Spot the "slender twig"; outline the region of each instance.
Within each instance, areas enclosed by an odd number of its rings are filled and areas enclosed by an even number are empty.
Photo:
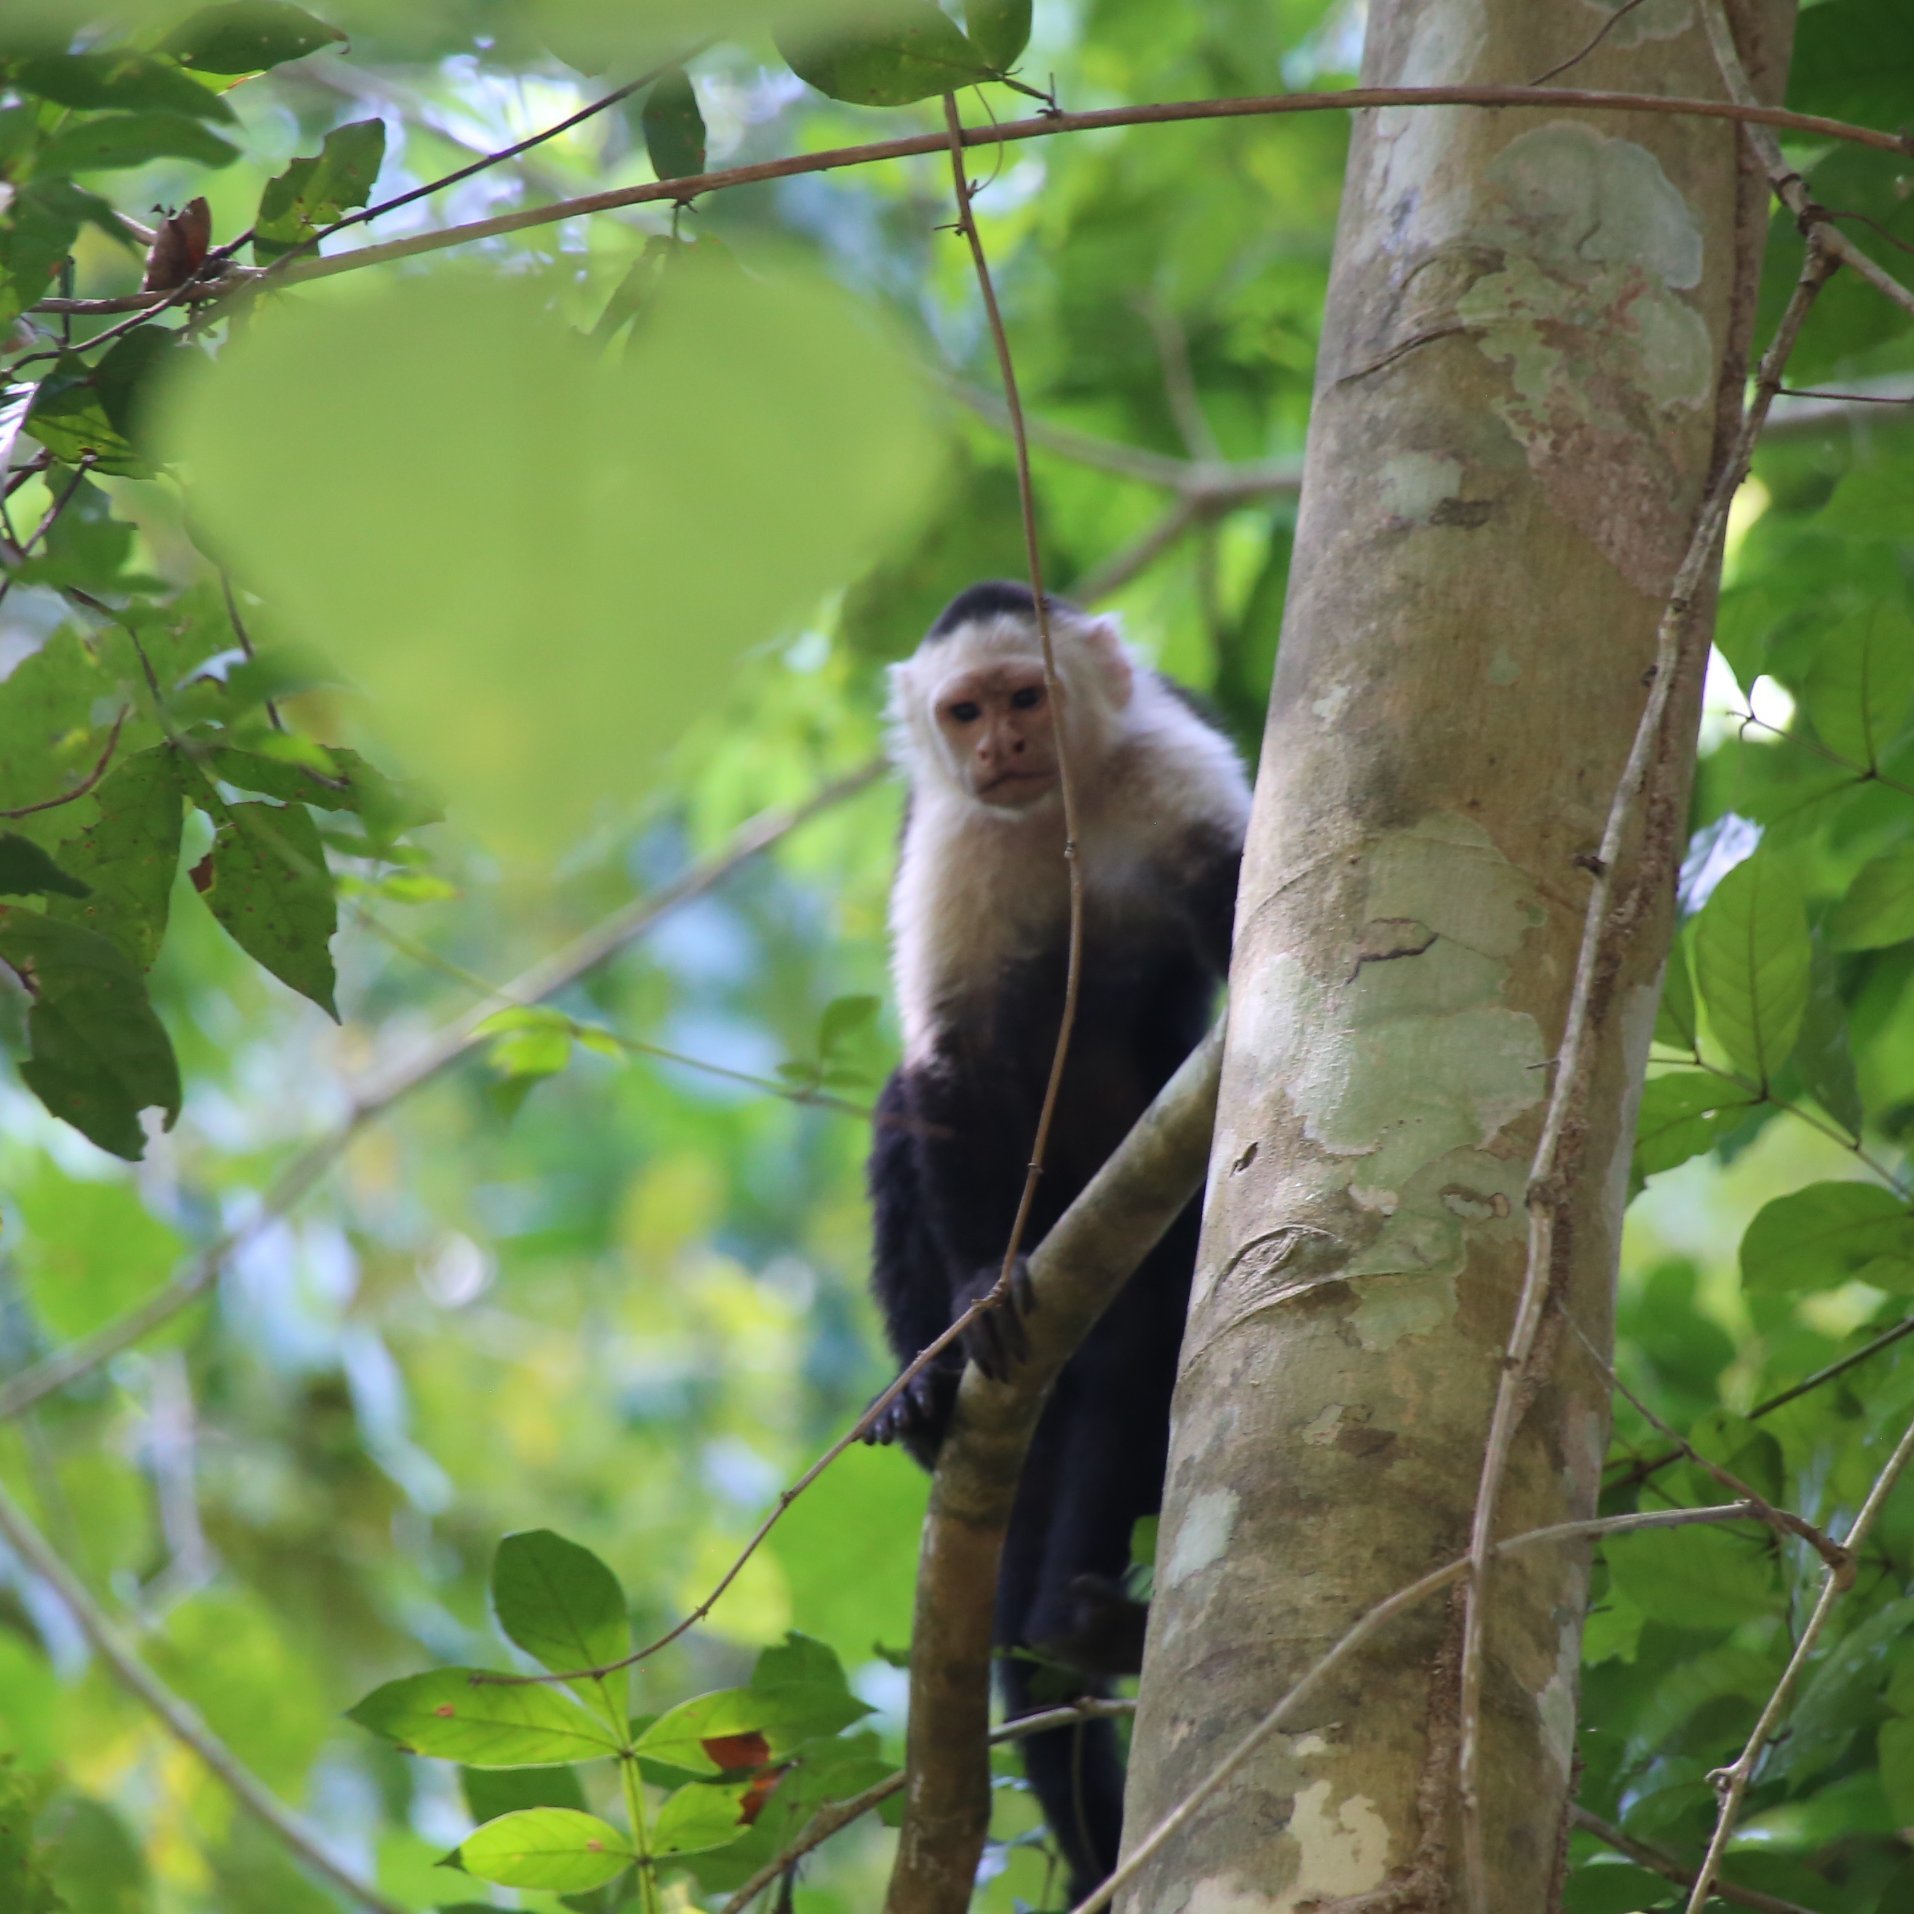
[[[119,1682],[227,1789],[243,1809],[269,1828],[282,1844],[315,1875],[372,1914],[402,1914],[401,1910],[329,1853],[317,1832],[290,1811],[237,1757],[184,1699],[172,1692],[141,1661],[67,1563],[48,1544],[15,1501],[0,1486],[0,1537],[28,1568],[51,1589],[96,1654]]]
[[[1570,1806],[1571,1823],[1644,1868],[1681,1887],[1692,1887],[1698,1871],[1661,1848],[1639,1840],[1579,1804]],[[1724,1881],[1716,1881],[1715,1892],[1725,1901],[1754,1910],[1756,1914],[1815,1914],[1798,1903]]]
[[[967,148],[1012,143],[1095,129],[1397,107],[1537,108],[1694,116],[1776,128],[1805,137],[1841,141],[1906,158],[1911,150],[1902,135],[1766,105],[1610,90],[1465,85],[1368,88],[1170,102],[1057,114],[964,129],[961,140]],[[704,174],[581,196],[497,216],[272,271],[282,283],[334,274],[632,205],[689,200],[729,188],[939,152],[948,144],[944,134],[920,134],[715,170]],[[124,313],[185,295],[185,287],[169,295],[139,294],[104,300],[44,299],[33,309],[40,312]]]
[[[1643,0],[1625,0],[1623,4],[1608,15],[1597,30],[1578,51],[1538,75],[1530,84],[1539,87],[1579,64],[1593,53],[1621,21],[1641,4]]]
[[[1743,1501],[1778,1534],[1796,1537],[1811,1546],[1830,1569],[1841,1570],[1851,1561],[1847,1550],[1806,1518],[1775,1505],[1742,1479],[1701,1453],[1655,1412],[1625,1381],[1578,1322],[1562,1297],[1554,1298],[1558,1313],[1611,1386],[1653,1427],[1676,1446],[1678,1453],[1698,1467],[1722,1488]]]
[[[942,96],[959,230],[967,241],[999,368],[1015,451],[1021,523],[1058,767],[1063,829],[1061,852],[1067,871],[1069,911],[1063,1002],[1056,1041],[1025,1178],[996,1288],[1000,1302],[1008,1302],[1012,1274],[1022,1248],[1047,1153],[1077,1013],[1082,967],[1084,880],[1080,851],[1079,798],[1061,682],[1056,661],[1038,539],[1028,445],[1014,363],[975,214],[964,159],[964,133],[954,93]]]
[[[1639,871],[1629,892],[1616,896],[1617,873],[1678,680],[1694,647],[1708,574],[1716,564],[1732,501],[1746,473],[1764,418],[1802,325],[1834,263],[1812,233],[1803,269],[1760,367],[1738,431],[1702,503],[1658,625],[1650,688],[1593,862],[1594,873],[1552,1087],[1529,1175],[1527,1262],[1492,1411],[1471,1532],[1471,1574],[1465,1591],[1459,1690],[1457,1769],[1466,1905],[1475,1914],[1488,1914],[1487,1879],[1478,1784],[1489,1564],[1496,1513],[1554,1269],[1558,1232],[1572,1198],[1597,1052],[1597,997],[1633,926],[1632,900],[1662,873]]]
[[[1462,1555],[1418,1579],[1370,1608],[1315,1662],[1226,1756],[1127,1850],[1122,1864],[1070,1914],[1094,1914],[1107,1906],[1282,1725],[1284,1720],[1334,1668],[1395,1618],[1472,1573],[1472,1557]],[[1742,1503],[1712,1507],[1647,1512],[1574,1520],[1529,1531],[1494,1542],[1491,1552],[1498,1558],[1541,1545],[1638,1531],[1753,1519],[1755,1512]]]
[[[1779,1097],[1737,1073],[1696,1056],[1679,1060],[1677,1067],[1693,1067],[1750,1094],[1753,1108],[1764,1102],[1835,1143],[1904,1201],[1909,1197],[1908,1184],[1865,1148],[1859,1138],[1804,1106]]]
[[[9,556],[16,567],[27,559],[35,546],[44,540],[75,497],[93,462],[91,454],[86,454],[78,463],[70,481],[50,503],[36,526]],[[0,574],[0,603],[6,598],[17,578],[17,571],[10,569]]]
[[[1914,785],[1893,777],[1870,765],[1863,765],[1836,752],[1817,739],[1802,733],[1780,727],[1758,717],[1750,710],[1731,714],[1742,732],[1752,729],[1768,733],[1783,741],[1794,744],[1851,773],[1856,783],[1877,783],[1902,795],[1914,797]]]
[[[241,614],[229,572],[222,566],[217,570],[228,618],[243,654],[250,662],[256,660],[257,654],[246,623]],[[272,729],[283,733],[287,728],[276,701],[268,697],[263,701]]]
[[[1814,201],[1803,178],[1787,163],[1771,121],[1747,115],[1743,122],[1745,135],[1769,177],[1772,190],[1805,232],[1817,236],[1830,259],[1849,268],[1907,313],[1914,316],[1914,292],[1891,275],[1834,223],[1835,215]],[[1699,0],[1699,9],[1714,58],[1732,102],[1745,109],[1756,97],[1735,43],[1732,27],[1720,0]]]
[[[752,1901],[790,1867],[905,1787],[908,1773],[900,1769],[855,1796],[824,1804],[805,1828],[788,1846],[751,1876],[724,1905],[718,1914],[745,1914]],[[1069,1705],[1047,1709],[1008,1721],[991,1730],[988,1740],[995,1746],[1098,1719],[1123,1718],[1134,1715],[1136,1703],[1128,1699],[1085,1698]]]
[[[1850,1559],[1843,1567],[1829,1566],[1824,1572],[1820,1595],[1789,1660],[1736,1761],[1709,1776],[1717,1788],[1720,1802],[1716,1825],[1687,1904],[1687,1914],[1702,1914],[1739,1809],[1767,1743],[1784,1712],[1794,1686],[1827,1623],[1835,1603],[1854,1581],[1853,1563],[1895,1483],[1914,1452],[1914,1423],[1910,1423],[1875,1480],[1842,1543]]]
[[[1780,396],[1798,400],[1821,401],[1842,407],[1870,405],[1898,406],[1914,406],[1914,395],[1904,394],[1870,393],[1859,391],[1830,391],[1813,388],[1796,388],[1783,385],[1777,389]]]
[[[104,776],[113,757],[130,707],[122,706],[113,722],[104,748],[88,773],[76,784],[55,796],[17,807],[0,809],[0,818],[17,819],[63,806],[85,796],[95,788]]]
[[[113,1322],[42,1361],[0,1387],[0,1421],[4,1421],[96,1369],[193,1304],[210,1288],[231,1256],[292,1207],[322,1178],[364,1127],[485,1041],[481,1028],[495,1009],[489,1004],[455,1017],[408,1058],[364,1082],[338,1126],[307,1145],[268,1188],[247,1220],[221,1235],[153,1296]],[[747,862],[811,819],[876,781],[884,767],[874,763],[828,785],[800,807],[765,814],[741,828],[722,852],[608,918],[568,946],[525,971],[502,994],[519,1005],[535,1005],[573,984],[653,928],[664,916],[713,889]]]

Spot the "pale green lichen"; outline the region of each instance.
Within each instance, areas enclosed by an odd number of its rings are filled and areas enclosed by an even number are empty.
[[[1239,1498],[1232,1489],[1207,1490],[1195,1496],[1182,1514],[1162,1576],[1167,1585],[1176,1586],[1214,1564],[1226,1553],[1235,1524]]]

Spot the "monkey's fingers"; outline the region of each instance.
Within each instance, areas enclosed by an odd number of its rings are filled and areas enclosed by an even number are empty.
[[[930,1374],[926,1370],[912,1378],[890,1404],[861,1431],[861,1440],[868,1445],[890,1445],[906,1440],[914,1434],[927,1432],[935,1415],[935,1396]]]

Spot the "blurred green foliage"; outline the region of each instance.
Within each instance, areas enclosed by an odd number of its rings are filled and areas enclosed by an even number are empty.
[[[449,269],[430,256],[152,322],[31,310],[45,297],[135,292],[156,213],[173,213],[169,287],[212,245],[294,262],[587,192],[941,125],[917,70],[952,50],[1085,106],[1339,83],[1359,54],[1360,9],[1323,0],[1135,0],[906,6],[847,54],[844,9],[541,4],[97,6],[79,43],[66,0],[23,0],[0,26],[0,444],[12,466],[0,534],[0,957],[37,987],[0,993],[0,1384],[149,1299],[235,1227],[247,1231],[208,1298],[0,1430],[0,1484],[210,1727],[395,1906],[626,1909],[634,1801],[671,1895],[719,1904],[812,1814],[894,1768],[923,1480],[900,1456],[853,1449],[792,1507],[705,1621],[624,1676],[472,1688],[457,1669],[578,1671],[661,1635],[709,1594],[771,1502],[885,1379],[868,1303],[860,1120],[891,1053],[882,935],[896,796],[869,788],[823,814],[540,1009],[501,1009],[498,985],[878,749],[878,678],[957,585],[1022,564],[1008,442],[959,389],[995,377],[939,156],[484,235]],[[1644,1100],[1615,1359],[1643,1401],[1759,1492],[1839,1531],[1914,1409],[1907,1149],[1914,1118],[1913,436],[1894,407],[1854,405],[1768,439],[1732,536],[1678,945]],[[1035,448],[1047,571],[1065,590],[1148,537],[1174,501],[1131,457],[1211,457],[1182,408],[1182,362],[1221,458],[1286,461],[1300,454],[1347,128],[1327,115],[1111,131],[978,157],[982,216],[1031,414],[1079,442]],[[303,1914],[341,1905],[112,1679],[48,1589],[0,1549],[0,1910],[32,1914]],[[1680,1529],[1603,1550],[1583,1672],[1582,1801],[1638,1839],[1693,1860],[1713,1820],[1708,1771],[1739,1750],[1822,1572],[1811,1548],[1741,1530]],[[1752,1793],[1728,1876],[1831,1914],[1914,1905],[1914,1494],[1892,1502]],[[1113,593],[1135,637],[1255,744],[1286,584],[1294,499],[1278,487],[1202,518]],[[1906,115],[1899,0],[1833,0],[1803,13],[1792,104],[1887,125]],[[1792,377],[1838,388],[1910,370],[1904,319],[1843,278],[1816,309]],[[1609,1508],[1720,1500],[1722,1488],[1622,1403]],[[1053,1906],[1056,1889],[1008,1758],[982,1906]],[[806,1863],[803,1914],[874,1906],[891,1839],[875,1815]],[[1815,195],[1906,238],[1909,202],[1885,157],[1800,150]],[[324,228],[558,122],[656,60],[679,62],[654,86],[531,150],[330,239]],[[1566,1892],[1573,1914],[1680,1905],[1670,1885],[1578,1832]],[[353,1104],[459,1017],[479,1031],[468,1057],[364,1124]],[[260,1191],[348,1129],[338,1162],[288,1214],[251,1229]],[[1793,282],[1799,239],[1776,222],[1768,303]]]

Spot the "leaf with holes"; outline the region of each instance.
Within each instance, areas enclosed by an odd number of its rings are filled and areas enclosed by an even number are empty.
[[[623,1593],[614,1575],[594,1553],[546,1529],[510,1534],[499,1545],[492,1573],[492,1598],[501,1628],[512,1641],[553,1673],[607,1665],[630,1653],[630,1631]],[[585,1678],[570,1684],[589,1704],[606,1711],[614,1727],[622,1726],[623,1714],[615,1699],[606,1695],[604,1682]]]
[[[800,78],[831,97],[851,103],[876,106],[898,106],[956,90],[992,76],[993,64],[930,0],[883,0],[883,4],[851,23],[808,33],[788,27],[776,35],[780,52]]]
[[[317,826],[303,806],[260,803],[226,804],[207,795],[194,798],[216,823],[214,845],[193,876],[215,918],[255,961],[337,1019],[334,970],[328,944],[338,924],[334,891]]]
[[[298,7],[279,0],[232,0],[227,4],[210,5],[193,14],[166,37],[162,48],[189,69],[219,75],[237,75],[258,72],[304,57],[332,43],[343,43],[348,36]]]
[[[52,914],[107,935],[143,967],[151,967],[162,942],[180,853],[184,807],[178,755],[170,745],[159,745],[125,759],[97,788],[98,817],[61,845],[60,858],[90,889],[85,901],[58,905]]]
[[[1914,845],[1904,845],[1872,859],[1862,867],[1833,913],[1829,928],[1836,947],[1849,950],[1879,949],[1914,939]]]
[[[508,1887],[544,1889],[562,1893],[584,1893],[618,1877],[636,1858],[626,1836],[593,1815],[563,1808],[538,1808],[510,1813],[479,1828],[457,1850],[458,1864],[477,1878]]]
[[[347,1712],[349,1718],[416,1754],[457,1761],[474,1768],[552,1767],[616,1754],[623,1738],[551,1686],[517,1681],[473,1683],[471,1670],[450,1667],[384,1684]]]
[[[1807,1004],[1811,967],[1811,945],[1800,884],[1790,863],[1764,847],[1722,878],[1695,922],[1695,950],[1700,990],[1713,1032],[1736,1067],[1766,1086],[1792,1052]]]
[[[1875,1184],[1839,1181],[1816,1183],[1769,1202],[1757,1214],[1743,1236],[1740,1252],[1743,1283],[1750,1291],[1795,1292],[1830,1289],[1858,1277],[1883,1288],[1904,1292],[1914,1289],[1914,1218],[1896,1194]]]
[[[706,165],[706,130],[695,92],[683,67],[673,67],[659,77],[647,93],[640,119],[652,168],[660,181],[702,174]]]
[[[154,1012],[140,968],[118,945],[90,930],[14,906],[0,905],[0,959],[20,975],[33,996],[26,1027],[32,1054],[20,1066],[20,1076],[50,1111],[112,1154],[137,1161],[145,1146],[139,1113],[157,1105],[170,1128],[182,1103],[179,1070],[169,1039]]]
[[[1853,766],[1874,770],[1904,724],[1914,695],[1914,629],[1898,606],[1878,605],[1849,617],[1820,639],[1803,688],[1803,703],[1815,729],[1829,748]]]
[[[319,154],[297,157],[263,189],[254,230],[254,252],[261,263],[269,263],[295,249],[350,211],[366,205],[383,161],[385,146],[384,121],[372,119],[345,124],[326,134]]]

